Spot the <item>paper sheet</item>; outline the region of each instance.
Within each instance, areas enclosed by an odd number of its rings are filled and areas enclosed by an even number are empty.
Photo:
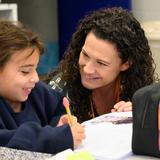
[[[115,118],[115,122],[117,118],[117,117],[121,117],[123,119],[124,117],[128,118],[128,117],[132,118],[132,113],[130,112],[125,112],[121,113],[118,112],[114,113],[107,114],[96,118],[85,122],[86,128],[86,138],[83,142],[82,145],[77,148],[76,151],[82,150],[86,150],[90,152],[94,156],[96,157],[96,160],[98,159],[102,160],[105,159],[112,159],[112,160],[116,159],[116,160],[120,159],[124,159],[127,155],[131,153],[131,149],[132,129],[132,123],[127,123],[115,124],[111,122],[106,121],[108,118],[112,120]],[[107,115],[107,119],[106,116],[106,115]]]
[[[56,155],[46,159],[44,160],[65,160],[67,156],[73,154],[74,153],[71,149],[67,149],[63,151],[56,154]]]

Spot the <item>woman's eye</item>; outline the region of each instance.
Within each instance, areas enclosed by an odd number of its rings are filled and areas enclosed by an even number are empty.
[[[98,63],[98,64],[103,66],[107,66],[105,63],[99,62]]]
[[[83,55],[86,57],[88,57],[88,55],[84,52],[82,50]]]

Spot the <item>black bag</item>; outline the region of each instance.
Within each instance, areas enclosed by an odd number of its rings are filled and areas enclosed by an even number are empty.
[[[154,156],[159,157],[160,157],[159,145],[158,141],[159,137],[158,126],[158,111],[160,100],[160,83],[156,83],[137,90],[133,96],[132,100],[133,108],[133,126],[132,145],[132,149],[133,153],[137,154]]]

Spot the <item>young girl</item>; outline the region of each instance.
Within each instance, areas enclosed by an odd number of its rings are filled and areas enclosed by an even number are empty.
[[[73,116],[74,123],[71,127],[68,125],[67,116],[63,114],[65,114],[65,109],[62,103],[62,99],[63,97],[48,86],[41,82],[39,80],[36,69],[39,61],[40,56],[43,52],[43,46],[41,42],[37,36],[32,32],[21,24],[13,24],[12,22],[1,20],[0,23],[0,145],[2,146],[33,151],[45,152],[50,153],[56,153],[63,150],[68,148],[72,148],[72,149],[81,143],[82,139],[84,139],[84,127],[77,123],[75,118]]]

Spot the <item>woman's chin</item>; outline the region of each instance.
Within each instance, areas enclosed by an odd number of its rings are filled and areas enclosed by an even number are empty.
[[[97,88],[98,87],[90,83],[82,82],[83,87],[85,87],[87,89],[92,90]]]

